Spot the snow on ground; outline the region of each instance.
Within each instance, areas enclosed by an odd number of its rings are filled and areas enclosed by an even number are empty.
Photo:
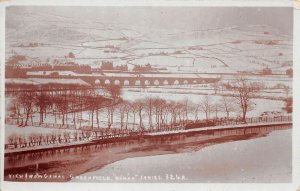
[[[31,57],[38,58],[42,60],[45,60],[50,57],[63,58],[66,54],[67,56],[70,51],[74,51],[74,49],[61,47],[52,45],[52,46],[47,47],[41,46],[42,47],[27,48],[15,47],[13,48],[16,53],[21,55],[25,55]],[[77,50],[76,47],[75,50]],[[8,54],[7,56],[9,56]]]
[[[154,66],[158,66],[167,67],[170,71],[174,71],[174,67],[185,67],[181,70],[190,71],[212,71],[216,72],[261,69],[267,65],[271,68],[278,67],[283,67],[284,63],[292,60],[292,37],[284,34],[273,27],[264,25],[250,26],[230,26],[222,28],[210,28],[188,31],[180,29],[174,29],[170,30],[158,28],[151,28],[144,26],[136,26],[132,24],[114,23],[114,21],[100,22],[92,22],[87,20],[83,22],[64,17],[50,17],[44,14],[30,14],[25,16],[21,12],[19,17],[9,18],[14,22],[23,24],[22,30],[16,30],[16,26],[10,24],[7,28],[7,37],[6,56],[8,58],[16,53],[22,55],[32,58],[39,58],[42,60],[49,58],[63,58],[70,52],[75,53],[76,61],[82,64],[94,65],[94,60],[88,60],[92,58],[113,60],[119,57],[126,57],[134,64],[147,64],[148,62]],[[164,52],[167,54],[174,53],[179,50],[183,53],[175,55],[182,58],[172,58],[168,55],[161,55],[154,58],[150,55]],[[36,42],[40,44],[38,47],[17,47],[18,44]],[[97,48],[111,45],[115,47],[103,49],[97,49]],[[229,69],[222,67],[222,62],[227,64]],[[192,66],[193,59],[196,59],[196,65]],[[223,61],[214,60],[213,57]],[[114,49],[117,45],[120,49]],[[147,55],[148,57],[140,58]],[[19,18],[23,18],[22,22]],[[215,68],[211,68],[213,64]]]
[[[169,56],[149,56],[147,57],[135,59],[134,61],[131,61],[131,63],[140,65],[144,65],[149,63],[153,66],[159,66],[163,67],[174,66],[192,66],[193,60],[192,58],[177,58]]]
[[[245,78],[249,80],[247,81],[253,82],[257,82],[262,83],[267,87],[273,87],[279,84],[282,84],[288,86],[292,91],[292,78],[289,77],[285,75],[275,76],[277,75],[272,76],[274,75],[246,75]],[[232,75],[223,75],[221,81],[226,83],[228,81],[232,81],[236,80],[236,77]]]
[[[132,52],[133,50],[135,54],[138,55],[142,56],[157,55],[161,54],[162,52],[166,54],[173,54],[176,50],[173,49],[175,48],[141,48],[139,49],[133,49]]]
[[[162,99],[168,98],[168,100],[179,101],[183,101],[187,99],[192,104],[199,104],[204,97],[206,95],[198,95],[192,94],[186,93],[188,94],[171,93],[163,92],[165,93],[159,92],[146,92],[146,91],[141,93],[139,92],[128,92],[128,91],[123,93],[123,98],[126,100],[133,100],[142,99],[148,97],[157,97],[164,98]],[[247,117],[256,117],[260,115],[262,113],[266,111],[283,111],[283,108],[285,103],[282,101],[277,100],[259,99],[253,99],[254,104],[254,109],[248,113]],[[213,103],[217,100],[221,100],[222,97],[219,95],[210,95],[210,97]],[[200,117],[204,118],[204,114],[203,112],[199,112],[199,117]],[[223,112],[219,112],[219,117],[221,117]],[[214,112],[212,112],[211,116],[214,116]]]
[[[134,30],[122,29],[119,31],[125,36],[129,38],[137,38],[145,36],[144,35]]]
[[[178,94],[197,95],[213,95],[215,94],[215,90],[209,86],[204,88],[199,87],[195,86],[192,86],[184,88],[183,89],[181,85],[170,85],[166,87],[162,86],[144,88],[140,87],[136,87],[126,88],[127,89],[122,92],[129,90],[127,91],[136,92],[142,92],[157,93],[161,93]],[[258,95],[262,97],[266,97],[273,98],[271,97],[284,99],[286,95],[286,93],[281,89],[271,89],[269,90],[261,91]],[[221,94],[232,94],[232,91],[225,90],[221,92],[223,93]],[[288,94],[291,95],[291,93]]]
[[[76,53],[76,57],[81,58],[114,58],[127,56],[128,55],[120,52],[112,52],[116,50],[112,49],[103,50],[103,48],[86,48],[82,50],[81,50]]]
[[[214,89],[208,84],[195,84],[193,85],[175,85],[152,87],[145,88],[139,87],[130,87],[122,89],[122,98],[129,101],[134,101],[138,99],[142,99],[148,97],[160,97],[169,100],[178,101],[187,99],[191,105],[200,103],[205,94],[209,94],[213,104],[217,101],[221,100],[221,95],[214,95]],[[247,116],[250,117],[256,117],[266,111],[282,111],[285,105],[284,101],[263,99],[254,99],[254,110],[249,112]],[[259,82],[263,81],[270,86],[274,86],[278,83],[283,83],[291,86],[291,79],[284,76],[249,76],[249,80]],[[67,83],[79,84],[81,80],[73,79],[67,81],[63,78],[61,82],[56,79],[42,79],[30,78],[22,82],[35,83],[47,83],[51,82],[56,83]],[[267,89],[260,93],[260,96],[277,97],[285,98],[285,92],[281,89]],[[100,127],[107,127],[107,113],[106,109],[100,110]],[[83,119],[82,126],[91,126],[91,116],[89,111],[83,112]],[[113,127],[120,127],[120,116],[118,111],[116,109]],[[46,123],[54,123],[55,120],[52,114],[48,112],[48,116],[45,120]],[[6,98],[6,110],[8,111],[11,104],[11,98]],[[132,127],[133,115],[130,113],[129,118],[130,127]],[[69,124],[73,124],[72,119],[72,114],[68,114],[68,118]],[[221,80],[232,80],[232,76],[224,76]],[[143,120],[144,124],[148,124],[148,119],[146,113]],[[199,111],[198,115],[200,119],[205,117],[203,112]],[[218,117],[224,117],[224,112],[218,111]],[[38,113],[34,118],[34,123],[39,121]],[[231,92],[224,91],[223,94],[230,94]],[[231,116],[236,116],[238,113],[231,113]],[[57,118],[57,123],[61,123],[61,119]],[[22,81],[15,79],[15,84]],[[189,118],[194,118],[193,114],[190,114]],[[210,116],[216,116],[213,111]],[[138,123],[138,116],[136,116],[136,123]],[[94,123],[96,127],[96,120],[94,117]],[[292,95],[292,91],[290,91],[290,95]],[[5,80],[10,81],[10,78]]]
[[[6,80],[5,78],[5,83],[8,84],[31,84],[35,85],[40,84],[65,84],[74,85],[89,86],[89,84],[84,81],[80,79],[71,79],[55,78],[57,79],[51,78],[35,78],[19,79],[17,78],[13,79],[7,78]]]
[[[14,125],[5,125],[5,138],[6,136],[5,142],[7,145],[8,141],[8,137],[14,134],[16,134],[21,135],[26,137],[33,133],[38,134],[44,134],[53,133],[62,134],[65,132],[71,132],[71,133],[75,131],[76,130],[62,129],[58,129],[39,127],[28,126],[26,127],[18,127]]]
[[[97,40],[95,41],[90,41],[82,43],[83,46],[88,47],[99,47],[112,46],[117,47],[119,44],[124,43],[124,40]]]
[[[160,52],[163,51],[168,51],[169,45],[168,47],[168,45],[163,43],[164,42],[159,42],[147,41],[145,42],[141,41],[140,43],[136,44],[133,46],[131,46],[131,49],[134,50],[145,50],[150,49],[149,52],[152,48],[155,52],[156,51],[160,50]],[[174,52],[174,49],[169,49],[169,50],[173,50]]]
[[[122,94],[122,98],[129,101],[133,101],[144,98],[149,97],[158,97],[169,100],[178,101],[183,101],[187,99],[190,105],[200,104],[201,101],[207,93],[209,94],[213,105],[216,101],[220,101],[222,97],[219,95],[214,95],[214,90],[206,85],[192,85],[180,86],[180,87],[173,85],[174,86],[162,87],[138,88],[129,87],[131,88],[123,88]],[[282,112],[285,105],[283,101],[276,100],[260,99],[253,99],[254,109],[247,114],[247,117],[256,117],[266,111],[278,111]],[[104,107],[99,113],[100,125],[101,129],[107,127],[107,111]],[[81,125],[84,126],[91,126],[91,113],[88,111],[84,111],[82,118],[83,119]],[[45,123],[53,123],[62,124],[61,119],[57,116],[55,121],[54,117],[49,111],[45,120]],[[112,127],[120,128],[120,114],[117,108],[114,115],[114,123]],[[272,90],[275,92],[266,93],[260,95],[277,96],[284,96],[284,94],[276,93],[276,90]],[[6,111],[8,111],[10,106],[12,102],[12,98],[6,98]],[[133,114],[130,113],[129,118],[129,128],[133,128]],[[148,118],[145,113],[143,116],[143,121],[144,125],[148,126]],[[205,115],[203,111],[199,111],[198,114],[199,119],[204,119]],[[72,114],[68,114],[68,124],[73,124],[72,118]],[[36,113],[33,118],[33,122],[38,122],[39,118],[38,113]],[[217,112],[218,117],[224,117],[226,113],[219,111]],[[189,115],[190,120],[194,118],[194,114],[192,111]],[[237,116],[237,112],[231,112],[231,116],[233,117]],[[211,117],[215,117],[216,114],[213,110],[210,115]],[[94,117],[94,126],[97,127],[96,117]],[[135,123],[140,122],[137,115]],[[78,120],[76,123],[77,127],[79,126]],[[139,127],[135,124],[135,128]]]

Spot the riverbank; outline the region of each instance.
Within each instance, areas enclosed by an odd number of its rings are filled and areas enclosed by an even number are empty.
[[[269,123],[254,123],[248,124],[230,125],[218,126],[206,127],[189,129],[185,130],[169,131],[156,132],[150,133],[146,133],[145,136],[156,136],[163,135],[178,134],[191,132],[195,132],[211,130],[231,129],[240,128],[252,128],[265,126],[282,125],[287,125],[291,124],[292,126],[292,122],[275,122],[271,123],[267,122]]]
[[[141,137],[170,135],[177,134],[182,134],[194,132],[199,132],[211,130],[227,130],[245,128],[266,127],[270,126],[279,125],[290,125],[293,123],[289,122],[271,122],[273,123],[267,122],[269,123],[259,123],[255,124],[255,123],[250,124],[228,125],[220,126],[206,127],[198,128],[183,130],[176,130],[164,131],[147,133],[139,135],[133,136],[116,137],[97,139],[93,139],[73,142],[57,144],[45,145],[32,147],[20,148],[11,149],[7,148],[5,150],[5,156],[6,156],[18,153],[36,152],[41,151],[56,149],[60,149],[65,148],[83,146],[92,144],[103,143],[104,143],[133,140]]]
[[[266,137],[273,131],[288,129],[291,126],[284,126],[280,127],[270,127],[252,128],[246,131],[242,128],[236,128],[232,130],[212,130],[160,136],[151,136],[120,142],[98,143],[81,146],[58,149],[47,150],[35,152],[19,153],[11,155],[5,156],[4,160],[4,164],[5,181],[11,181],[46,182],[64,182],[69,181],[76,177],[89,172],[95,171],[115,162],[130,158],[148,157],[156,155],[160,155],[186,153],[193,153],[216,144],[224,144],[237,141],[241,141]],[[31,179],[32,175],[40,175],[35,178]],[[281,144],[280,141],[275,144]],[[47,178],[52,175],[52,178]]]

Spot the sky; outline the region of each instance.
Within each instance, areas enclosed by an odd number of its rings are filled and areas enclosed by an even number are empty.
[[[292,34],[293,28],[293,8],[287,7],[263,7],[259,8],[255,7],[50,7],[28,6],[14,6],[7,9],[7,22],[17,14],[27,13],[36,14],[49,14],[75,18],[77,20],[87,20],[104,22],[108,23],[110,22],[119,23],[156,28],[167,29],[192,30],[199,30],[215,28],[221,28],[233,26],[260,25],[268,25],[274,27],[287,34]]]

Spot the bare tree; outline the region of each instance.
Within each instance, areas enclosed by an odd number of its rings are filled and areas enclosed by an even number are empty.
[[[112,103],[110,103],[107,107],[107,118],[108,122],[107,120],[108,128],[109,128],[113,125],[114,121],[114,113],[116,108],[116,104]]]
[[[50,104],[50,99],[43,90],[38,91],[35,95],[35,104],[39,109],[39,117],[40,115],[39,124],[41,125],[44,121],[44,115],[46,114],[47,110],[47,108]]]
[[[220,110],[226,113],[227,120],[230,116],[230,112],[234,112],[235,110],[235,104],[233,98],[229,97],[227,97],[223,96],[220,102]]]
[[[188,121],[188,115],[190,107],[190,104],[188,98],[187,98],[183,100],[183,108],[184,112],[185,120]]]
[[[24,110],[24,113],[26,117],[25,122],[23,125],[26,126],[28,125],[28,121],[30,116],[33,123],[32,118],[32,116],[34,112],[34,105],[35,93],[36,92],[28,90],[30,91],[25,91],[20,94],[19,93],[18,101],[22,106]]]
[[[253,106],[254,104],[251,99],[255,98],[261,87],[256,83],[251,82],[248,80],[243,76],[239,76],[234,82],[230,84],[230,88],[234,91],[234,97],[237,99],[241,109],[242,113],[242,120],[245,124],[246,122],[246,116],[247,112],[253,109]]]
[[[18,125],[21,123],[19,123],[21,115],[21,106],[19,101],[17,100],[19,99],[12,99],[14,100],[10,103],[12,103],[9,107],[9,112],[10,116],[12,116],[17,119],[17,123]]]
[[[144,129],[143,118],[143,114],[144,104],[145,106],[144,100],[136,100],[138,101],[134,102],[134,104],[137,109],[139,117],[139,128],[140,130]]]
[[[169,102],[168,106],[170,110],[171,116],[171,123],[170,121],[172,128],[177,122],[177,105],[175,101],[170,101],[172,102]]]
[[[123,101],[124,106],[124,110],[126,117],[125,129],[129,128],[128,127],[129,118],[129,114],[131,109],[131,104],[128,102],[127,101]]]
[[[72,136],[73,134],[73,138],[75,142],[78,141],[78,136],[79,134],[77,130],[75,130],[74,132],[73,130]]]
[[[96,89],[92,89],[94,90],[90,90],[89,95],[85,97],[86,101],[86,104],[90,111],[91,117],[92,129],[93,131],[94,125],[94,112],[96,115],[97,127],[100,128],[99,115],[99,110],[101,110],[104,106],[105,105],[104,103],[108,102],[107,99],[97,93]]]
[[[159,112],[160,117],[161,125],[165,125],[166,123],[166,118],[168,110],[167,105],[168,107],[167,102],[165,99],[160,99]]]
[[[184,109],[185,107],[183,103],[179,101],[177,102],[176,103],[176,109],[177,115],[179,119],[179,123],[182,123],[184,120],[185,113]]]
[[[139,118],[139,128],[140,130],[144,129],[143,118],[143,111],[145,108],[145,103],[144,103],[145,101],[141,99],[140,100],[136,100],[136,101],[132,103],[132,110],[134,121],[133,119],[134,123],[135,123],[135,115],[138,114]],[[133,124],[133,126],[134,128],[135,124]]]
[[[166,124],[167,126],[168,122],[169,116],[168,118],[169,114],[170,116],[171,110],[169,107],[169,103],[167,102],[165,102],[162,112],[162,118],[163,124]]]
[[[154,102],[153,98],[146,98],[145,105],[147,106],[145,107],[147,115],[148,115],[149,129],[150,129],[154,128],[152,126],[152,118],[154,105],[153,101]]]
[[[127,103],[124,101],[120,102],[117,106],[117,108],[119,112],[120,116],[120,121],[121,129],[123,129],[124,125],[125,114],[128,108]]]
[[[206,119],[208,121],[210,117],[210,114],[212,110],[212,104],[211,97],[207,95],[205,96],[201,99],[200,105],[200,109],[205,113]]]
[[[68,143],[66,142],[70,142],[71,134],[72,133],[68,131],[64,131],[63,133],[64,141],[64,142]]]
[[[136,115],[138,113],[139,109],[139,105],[135,102],[134,102],[132,103],[131,104],[131,108],[130,109],[133,115],[133,124],[132,129],[135,130]]]
[[[193,104],[194,105],[191,105],[190,109],[193,111],[194,115],[194,119],[197,120],[198,120],[198,115],[200,108],[199,104]]]
[[[221,109],[220,108],[221,104],[219,102],[215,102],[212,106],[212,108],[215,113],[215,119],[218,119],[218,114]]]
[[[18,144],[19,135],[15,133],[14,133],[8,136],[8,142],[9,144],[13,144],[16,149]]]
[[[68,106],[69,104],[66,93],[63,93],[65,94],[61,96],[57,96],[55,99],[55,103],[58,110],[62,116],[62,125],[66,125],[64,124],[67,123],[67,115],[69,107]]]
[[[160,129],[161,125],[163,122],[163,112],[166,106],[166,100],[159,98],[155,98],[153,101],[153,106],[155,114],[156,126],[157,129]]]
[[[111,96],[112,99],[111,104],[109,104],[107,108],[108,122],[108,128],[110,128],[113,123],[115,107],[117,105],[121,98],[120,99],[121,93],[121,87],[117,85],[110,84],[110,85],[105,86],[105,90],[108,91]]]

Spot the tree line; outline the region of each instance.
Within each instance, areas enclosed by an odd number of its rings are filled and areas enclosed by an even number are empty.
[[[121,99],[121,90],[120,86],[114,85],[107,85],[102,88],[108,93],[109,97],[104,97],[97,88],[88,88],[69,86],[45,86],[41,87],[33,86],[24,90],[16,90],[9,93],[11,102],[9,113],[10,118],[17,120],[17,124],[21,126],[28,126],[29,121],[33,124],[33,118],[38,116],[40,125],[45,123],[47,117],[51,118],[54,123],[63,125],[72,124],[77,127],[81,127],[88,124],[91,129],[98,128],[103,128],[101,125],[100,113],[106,114],[106,128],[111,128],[114,124],[116,120],[116,116],[118,116],[119,128],[124,129],[132,128],[133,129],[159,129],[163,126],[169,125],[173,126],[177,124],[191,120],[199,120],[199,114],[202,112],[205,116],[205,121],[214,118],[219,118],[222,111],[224,117],[229,118],[232,112],[240,113],[243,121],[245,121],[247,112],[254,108],[251,100],[260,89],[258,85],[250,82],[243,78],[241,78],[232,83],[226,85],[234,92],[231,97],[221,97],[219,101],[213,100],[208,94],[195,103],[188,99],[172,101],[164,98],[154,97],[148,97],[129,101]],[[84,113],[89,115],[89,119],[84,119]]]

